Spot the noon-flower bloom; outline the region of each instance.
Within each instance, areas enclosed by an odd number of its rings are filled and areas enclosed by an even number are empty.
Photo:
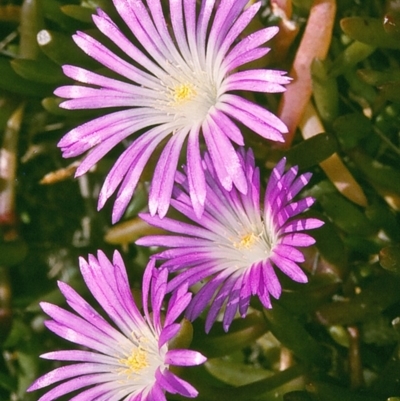
[[[298,176],[298,167],[292,167],[285,173],[285,159],[281,160],[273,170],[269,179],[265,195],[263,208],[260,207],[260,175],[251,150],[245,152],[242,148],[238,154],[245,171],[249,189],[246,195],[241,193],[235,187],[229,192],[220,184],[210,157],[205,155],[205,174],[208,187],[204,213],[200,219],[193,211],[190,203],[188,177],[182,174],[177,174],[177,185],[170,204],[192,222],[177,221],[167,217],[161,218],[147,214],[141,214],[142,219],[153,225],[167,230],[175,234],[147,236],[138,240],[137,244],[148,246],[160,246],[168,248],[153,257],[162,261],[160,266],[178,274],[168,283],[168,291],[175,291],[187,282],[191,285],[205,281],[189,305],[186,314],[189,319],[195,319],[210,304],[206,320],[206,331],[210,330],[220,311],[224,310],[223,327],[227,331],[238,310],[242,318],[246,315],[251,295],[257,295],[265,308],[271,308],[271,296],[277,299],[281,294],[281,285],[275,271],[278,269],[293,280],[302,283],[307,282],[307,277],[298,264],[305,261],[303,253],[296,248],[313,245],[316,240],[301,231],[320,227],[323,223],[319,219],[304,217],[295,217],[312,205],[315,200],[309,196],[296,201],[294,198],[309,181],[311,174],[307,173]]]
[[[201,364],[206,360],[199,352],[183,349],[169,349],[169,340],[177,334],[182,325],[174,322],[190,301],[191,295],[183,285],[179,293],[171,297],[164,319],[160,313],[167,285],[167,271],[157,271],[150,263],[143,278],[143,302],[144,316],[139,312],[131,293],[124,264],[119,253],[115,251],[112,263],[100,250],[97,256],[89,255],[88,261],[80,258],[80,268],[84,279],[89,289],[114,324],[105,319],[67,284],[60,282],[59,287],[67,302],[74,312],[70,312],[58,306],[44,302],[40,306],[52,319],[46,322],[46,326],[52,331],[63,338],[84,347],[84,349],[54,351],[41,356],[46,359],[75,363],[57,368],[36,380],[27,391],[32,391],[54,384],[58,384],[42,396],[38,401],[52,401],[66,394],[80,390],[70,401],[130,400],[141,401],[166,400],[164,393],[168,392],[194,398],[198,393],[193,387],[170,371],[170,365],[189,366]],[[149,309],[149,299],[152,307],[152,315]]]
[[[264,108],[240,96],[236,91],[271,92],[282,92],[290,79],[281,71],[265,69],[239,70],[242,66],[265,55],[270,50],[262,45],[277,33],[278,27],[268,27],[241,39],[243,32],[260,8],[261,1],[244,9],[249,0],[204,0],[197,6],[197,0],[170,0],[166,20],[160,0],[114,0],[114,5],[130,31],[127,35],[100,8],[93,17],[95,25],[120,51],[111,50],[85,32],[77,32],[73,37],[76,44],[87,54],[109,70],[108,74],[94,72],[80,67],[68,65],[63,66],[64,74],[79,83],[58,88],[54,93],[65,100],[60,106],[67,109],[116,109],[73,129],[62,138],[58,145],[62,150],[64,157],[74,157],[90,151],[77,169],[77,177],[85,173],[116,145],[129,138],[127,146],[107,176],[100,193],[98,207],[102,208],[109,197],[118,189],[112,215],[113,223],[120,219],[133,194],[143,170],[153,152],[162,143],[163,149],[155,168],[149,195],[149,210],[152,215],[158,213],[162,218],[168,210],[176,171],[182,147],[186,143],[186,158],[189,192],[196,213],[200,215],[203,211],[207,186],[201,165],[200,142],[204,139],[219,181],[226,190],[236,187],[241,193],[247,193],[247,183],[243,169],[232,144],[244,145],[243,136],[234,121],[238,121],[268,140],[282,141],[287,128],[278,118]]]

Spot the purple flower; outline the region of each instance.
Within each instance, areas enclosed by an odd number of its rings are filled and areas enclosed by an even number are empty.
[[[177,393],[187,397],[196,397],[197,391],[189,384],[178,377],[169,370],[169,365],[186,366],[199,365],[206,360],[199,352],[180,349],[169,349],[168,341],[177,334],[181,325],[174,322],[189,303],[192,296],[184,286],[172,296],[164,319],[161,315],[161,308],[166,290],[167,280],[167,271],[156,270],[150,263],[145,273],[143,281],[143,302],[144,316],[139,312],[131,293],[124,264],[119,253],[115,251],[112,264],[100,250],[97,257],[89,254],[88,263],[81,257],[80,268],[84,279],[91,292],[114,324],[113,326],[105,319],[67,284],[59,281],[59,287],[69,305],[75,313],[70,312],[55,305],[43,302],[40,307],[53,319],[46,322],[48,328],[61,337],[86,348],[82,350],[70,350],[56,351],[41,355],[45,359],[74,362],[75,363],[60,367],[46,374],[35,381],[27,391],[32,391],[57,383],[55,387],[42,396],[39,401],[51,401],[76,390],[83,390],[69,401],[112,400],[130,400],[134,401],[159,400],[166,400],[164,392]],[[149,297],[152,307],[152,316],[149,310]]]
[[[239,40],[241,34],[260,8],[261,1],[243,10],[249,0],[219,0],[206,0],[201,2],[200,9],[196,11],[196,0],[169,0],[169,22],[164,17],[160,0],[142,1],[114,0],[115,7],[131,32],[129,39],[103,11],[98,10],[93,20],[98,29],[122,51],[124,59],[84,32],[77,32],[72,38],[85,53],[113,72],[111,77],[68,64],[63,67],[64,74],[82,84],[59,87],[54,94],[69,99],[60,104],[65,109],[80,109],[119,108],[73,129],[62,138],[58,145],[62,150],[64,157],[74,157],[91,150],[79,166],[76,176],[84,174],[115,146],[134,134],[133,140],[120,156],[109,173],[100,192],[98,208],[102,208],[109,197],[118,189],[112,216],[113,223],[121,218],[133,194],[145,165],[159,144],[165,145],[155,168],[149,196],[149,213],[164,216],[169,208],[175,173],[182,147],[187,142],[187,169],[190,197],[196,213],[200,216],[203,211],[207,187],[201,164],[199,144],[201,134],[205,141],[219,181],[226,190],[236,187],[241,193],[247,193],[247,180],[232,143],[244,145],[243,135],[232,119],[239,121],[264,138],[274,141],[282,141],[287,128],[278,118],[265,109],[232,92],[241,90],[273,93],[285,91],[284,85],[290,81],[285,72],[265,69],[237,70],[242,66],[267,54],[269,49],[261,46],[277,33],[278,27],[268,27]]]
[[[210,304],[206,322],[206,331],[209,331],[221,310],[224,310],[223,323],[224,329],[228,330],[237,310],[243,318],[247,312],[251,295],[257,295],[265,308],[271,308],[271,296],[277,299],[281,296],[281,285],[275,272],[276,268],[295,281],[302,283],[307,282],[307,277],[298,264],[305,261],[303,254],[296,248],[309,246],[315,243],[314,239],[301,231],[320,227],[324,222],[314,218],[295,217],[314,204],[314,199],[309,196],[294,202],[295,197],[308,182],[312,174],[308,173],[297,176],[298,168],[293,166],[285,173],[285,159],[281,160],[272,171],[266,190],[263,211],[260,207],[260,181],[259,170],[255,166],[253,154],[250,149],[246,154],[242,148],[238,154],[246,174],[249,189],[246,195],[234,188],[228,192],[219,182],[209,154],[205,155],[205,174],[208,187],[204,213],[200,219],[192,210],[189,197],[188,177],[177,173],[177,185],[170,204],[178,211],[194,222],[188,223],[146,214],[140,215],[146,222],[174,233],[176,235],[157,235],[141,238],[135,243],[146,246],[160,246],[169,248],[154,256],[162,262],[161,267],[179,273],[168,283],[168,291],[176,291],[187,282],[191,285],[204,281],[202,288],[196,294],[186,310],[187,317],[193,320]]]

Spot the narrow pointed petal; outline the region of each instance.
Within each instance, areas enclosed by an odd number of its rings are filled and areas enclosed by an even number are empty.
[[[260,175],[252,151],[240,148],[236,154],[247,184],[247,192],[241,193],[237,184],[228,189],[224,187],[222,172],[229,177],[225,160],[214,160],[212,152],[206,152],[202,160],[207,189],[203,215],[199,217],[193,212],[190,202],[190,179],[187,174],[177,174],[171,204],[184,220],[177,218],[161,218],[147,214],[141,215],[148,224],[168,230],[168,234],[153,235],[139,239],[136,244],[148,246],[161,246],[166,248],[154,255],[157,266],[174,274],[167,287],[167,291],[172,293],[172,298],[181,299],[180,292],[185,293],[187,286],[196,286],[197,291],[186,307],[186,318],[193,320],[206,310],[206,333],[210,330],[216,320],[222,316],[223,329],[227,331],[238,312],[242,318],[246,316],[252,295],[258,297],[265,308],[272,308],[271,298],[280,298],[283,289],[275,270],[280,271],[296,282],[305,283],[309,279],[298,264],[305,261],[305,255],[298,249],[312,245],[315,241],[310,235],[300,232],[322,226],[323,222],[313,218],[293,218],[313,204],[314,200],[308,197],[297,200],[293,199],[309,181],[310,174],[298,175],[298,167],[291,167],[285,172],[286,159],[282,159],[271,172],[264,199],[264,203],[260,205]],[[209,139],[209,148],[215,149],[211,139]],[[217,124],[215,112],[215,121],[210,118],[211,123]],[[212,135],[211,128],[207,134]]]
[[[46,327],[65,340],[87,348],[89,350],[65,350],[45,353],[42,357],[54,361],[65,361],[74,363],[56,368],[37,379],[26,391],[30,392],[52,386],[38,400],[43,401],[51,401],[75,392],[71,400],[78,401],[111,401],[132,400],[149,401],[166,399],[165,392],[169,391],[187,396],[193,396],[198,393],[192,386],[168,373],[169,366],[194,366],[204,363],[206,358],[198,352],[185,349],[169,350],[169,341],[181,331],[181,323],[175,323],[191,299],[187,285],[182,287],[169,299],[165,320],[161,313],[167,287],[168,273],[166,269],[156,270],[154,260],[150,260],[143,278],[143,303],[144,316],[140,313],[132,297],[127,274],[121,255],[115,251],[111,262],[101,250],[95,255],[90,254],[87,260],[80,258],[80,269],[86,284],[93,297],[97,300],[107,317],[106,319],[67,284],[60,282],[59,286],[73,312],[46,302],[41,303],[42,310],[52,318],[45,322]],[[160,377],[160,368],[163,373]]]
[[[99,196],[98,209],[102,207],[115,192],[112,223],[121,219],[133,196],[141,174],[157,146],[162,143],[164,148],[154,171],[149,199],[150,213],[165,216],[170,206],[174,177],[179,167],[179,157],[186,156],[186,164],[190,202],[198,219],[203,215],[207,193],[206,181],[201,161],[200,146],[204,138],[221,185],[228,190],[235,187],[244,195],[247,191],[247,183],[232,143],[243,147],[244,140],[237,123],[243,124],[268,140],[282,142],[286,128],[282,122],[266,109],[230,92],[241,90],[266,93],[282,92],[290,79],[281,71],[262,69],[236,71],[238,67],[263,56],[270,50],[263,45],[277,33],[278,27],[269,27],[245,36],[245,31],[261,7],[260,1],[248,6],[246,0],[203,0],[199,5],[193,0],[171,0],[165,4],[159,0],[115,0],[113,5],[126,27],[122,27],[99,8],[93,16],[93,22],[99,34],[92,35],[79,30],[72,38],[80,49],[102,66],[104,72],[98,73],[77,66],[63,65],[63,72],[76,83],[57,88],[54,93],[64,99],[60,107],[73,110],[104,109],[106,114],[71,130],[58,142],[64,157],[75,157],[88,152],[77,170],[77,176],[85,174],[111,150],[119,144],[128,146],[107,176]],[[117,52],[102,43],[102,36],[112,43]],[[181,156],[181,149],[187,143],[187,154]]]
[[[206,361],[206,359],[203,355],[196,351],[186,350],[181,350],[175,349],[177,350],[168,350],[166,357],[166,363],[171,364],[178,366],[192,366],[192,361],[196,361],[198,366]],[[187,364],[190,362],[190,365]]]

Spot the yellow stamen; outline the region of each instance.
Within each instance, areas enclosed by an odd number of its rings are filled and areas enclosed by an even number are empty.
[[[140,347],[133,349],[131,355],[124,359],[120,359],[119,361],[122,365],[126,366],[126,369],[121,369],[121,373],[123,373],[130,377],[133,374],[138,374],[140,371],[149,366],[147,355],[147,352],[143,348]]]
[[[233,246],[237,249],[241,250],[245,249],[248,250],[252,248],[258,237],[252,233],[248,233],[250,234],[243,235],[240,240],[239,242],[233,242]]]
[[[189,83],[184,83],[186,84],[181,84],[173,88],[171,92],[174,102],[180,104],[189,101],[194,98],[197,94],[196,90],[193,84]]]

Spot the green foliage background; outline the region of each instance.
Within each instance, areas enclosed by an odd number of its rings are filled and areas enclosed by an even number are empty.
[[[316,246],[308,250],[304,268],[310,273],[310,284],[300,285],[283,278],[284,294],[271,310],[265,310],[255,301],[247,318],[235,321],[227,335],[217,325],[207,337],[201,319],[195,322],[192,347],[200,350],[210,358],[206,365],[183,373],[200,391],[199,400],[372,401],[400,400],[400,10],[400,1],[356,0],[338,0],[334,32],[328,58],[324,63],[317,60],[312,64],[313,100],[326,131],[306,141],[297,133],[292,147],[286,151],[276,149],[245,131],[247,144],[253,147],[265,183],[272,167],[284,155],[303,171],[313,171],[313,180],[304,192],[318,200],[310,213],[326,221],[325,226],[313,233],[317,240]],[[30,0],[24,2],[0,1],[0,268],[0,400],[27,401],[38,399],[38,395],[24,393],[27,386],[37,377],[57,365],[38,359],[41,353],[70,346],[46,330],[38,302],[44,300],[63,305],[63,300],[56,286],[56,280],[66,281],[89,298],[78,271],[78,257],[102,249],[109,255],[116,246],[123,252],[134,291],[140,291],[141,276],[150,251],[136,247],[132,241],[148,231],[134,218],[146,205],[146,181],[151,175],[150,167],[121,224],[111,229],[109,204],[100,212],[96,211],[97,194],[107,172],[124,144],[107,155],[92,172],[77,180],[73,180],[73,161],[62,159],[56,143],[68,130],[93,117],[99,112],[70,112],[58,108],[59,100],[51,94],[55,88],[70,81],[63,76],[60,66],[66,63],[100,69],[72,43],[71,36],[78,28],[96,34],[90,16],[98,5],[120,22],[110,0],[73,2],[53,0]],[[368,200],[366,208],[356,205],[341,194],[325,175],[318,164],[336,152],[362,188]],[[289,70],[299,43],[296,38],[284,60],[277,61],[278,47],[265,62],[272,68]],[[303,32],[312,1],[293,0],[293,19]],[[269,3],[264,1],[255,29],[280,22]],[[256,95],[257,102],[275,112],[280,97]],[[42,36],[41,45],[36,41],[39,30]],[[40,182],[48,174],[46,184]]]

